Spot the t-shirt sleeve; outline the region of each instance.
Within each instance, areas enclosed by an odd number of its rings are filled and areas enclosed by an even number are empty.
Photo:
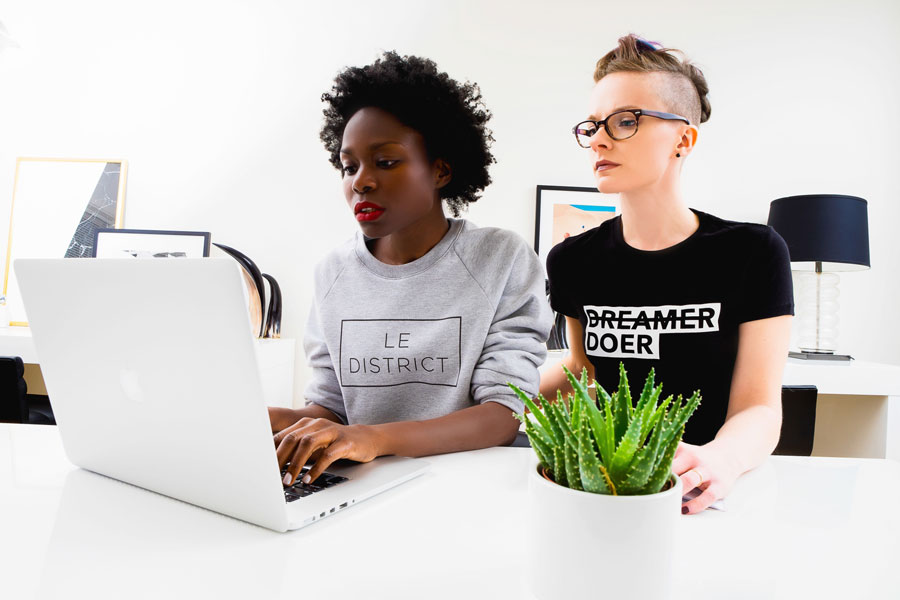
[[[348,424],[346,409],[341,391],[340,384],[335,373],[333,362],[321,327],[316,300],[314,299],[303,338],[303,344],[308,363],[311,368],[312,372],[304,393],[307,402],[319,405],[329,410],[339,417],[344,424]]]
[[[789,251],[784,239],[771,227],[767,227],[765,233],[752,251],[751,257],[747,265],[743,282],[743,290],[738,319],[739,323],[779,316],[794,315],[793,287]]]
[[[549,251],[546,266],[549,285],[550,305],[554,311],[576,319],[581,316],[581,307],[574,295],[576,278],[573,267],[573,262],[568,258],[571,254],[564,244],[558,244]]]
[[[480,404],[491,401],[499,403],[518,413],[524,412],[524,405],[506,383],[512,383],[531,397],[538,395],[540,376],[538,367],[543,364],[547,354],[546,342],[552,325],[552,314],[546,301],[544,277],[539,260],[532,250],[523,241],[516,251],[480,356],[473,371],[471,383],[471,391],[474,401]]]

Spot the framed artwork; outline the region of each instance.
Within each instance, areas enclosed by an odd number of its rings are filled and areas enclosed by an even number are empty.
[[[595,188],[583,187],[551,186],[538,185],[536,195],[535,241],[534,248],[545,268],[547,255],[552,247],[568,237],[577,235],[595,227],[618,213],[619,209],[614,196],[600,194]]]
[[[13,261],[18,258],[92,257],[95,232],[99,229],[122,227],[123,222],[125,185],[128,163],[123,160],[34,158],[21,157],[17,160],[4,274],[3,293],[7,298],[11,325],[27,326],[27,321],[15,277]]]
[[[209,256],[211,236],[209,232],[124,229],[98,229],[95,233],[92,256],[99,258],[201,258]]]

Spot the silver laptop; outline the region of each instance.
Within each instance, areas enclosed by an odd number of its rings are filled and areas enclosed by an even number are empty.
[[[369,463],[336,462],[310,486],[283,487],[262,387],[238,263],[229,258],[124,260],[123,259],[18,259],[14,268],[46,386],[66,453],[74,465],[273,530],[284,531],[309,525],[423,473],[428,462],[405,457],[381,457]]]

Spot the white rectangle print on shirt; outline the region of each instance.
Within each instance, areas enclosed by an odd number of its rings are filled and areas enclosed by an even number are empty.
[[[624,306],[584,306],[586,321],[584,342],[586,355],[615,358],[660,359],[660,336],[669,334],[705,333],[719,331],[719,318],[721,310],[721,302],[697,304],[630,307]]]
[[[340,369],[341,385],[345,387],[384,387],[415,383],[456,387],[460,373],[461,349],[461,316],[438,319],[376,319],[342,320],[340,338]]]

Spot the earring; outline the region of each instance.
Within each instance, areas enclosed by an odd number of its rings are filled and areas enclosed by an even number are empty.
[[[680,153],[676,153],[676,157],[680,157],[681,156]]]

